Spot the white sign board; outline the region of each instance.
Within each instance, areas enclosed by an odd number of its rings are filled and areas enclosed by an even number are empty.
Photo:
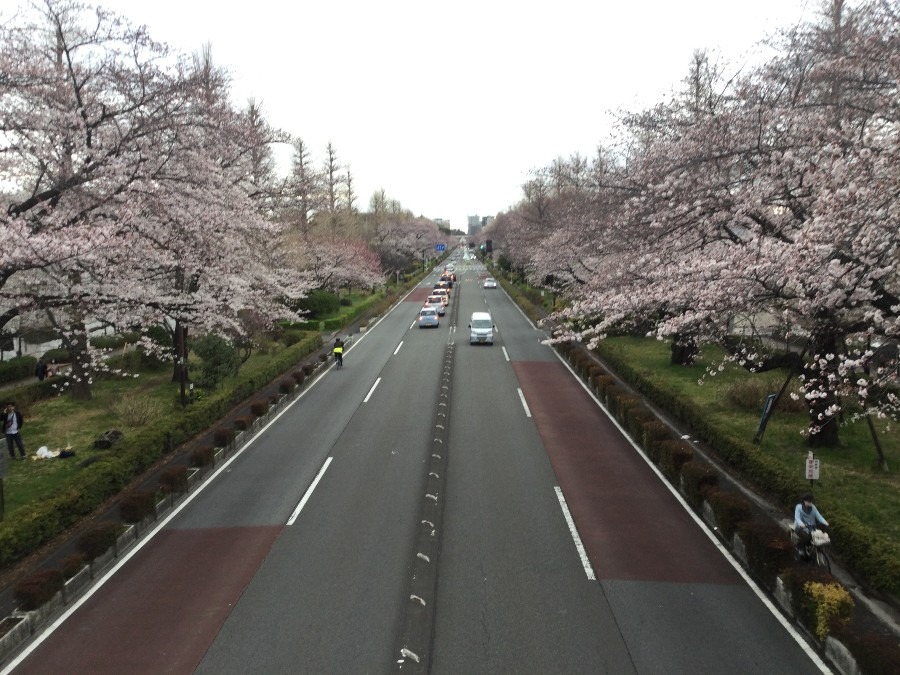
[[[806,463],[806,480],[818,480],[820,475],[820,460],[815,458],[813,452],[809,451]]]

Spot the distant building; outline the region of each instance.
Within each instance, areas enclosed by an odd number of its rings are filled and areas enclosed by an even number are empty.
[[[483,226],[482,218],[477,215],[471,215],[467,217],[468,223],[468,228],[467,232],[470,237],[479,233]]]

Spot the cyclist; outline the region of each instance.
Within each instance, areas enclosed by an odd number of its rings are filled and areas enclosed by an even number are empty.
[[[798,538],[797,548],[802,557],[808,557],[812,536],[812,532],[817,529],[819,525],[828,526],[828,522],[817,509],[813,502],[813,495],[808,493],[802,497],[800,502],[795,506],[794,521],[793,526]]]
[[[333,349],[334,358],[338,368],[342,367],[343,355],[343,343],[340,338],[336,338]]]

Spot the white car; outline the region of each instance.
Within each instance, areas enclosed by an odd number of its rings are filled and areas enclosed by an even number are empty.
[[[483,288],[487,289],[488,288],[497,288],[498,285],[496,280],[493,278],[488,278],[484,280]]]

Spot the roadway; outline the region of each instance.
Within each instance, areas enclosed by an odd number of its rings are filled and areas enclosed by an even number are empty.
[[[437,275],[433,275],[351,345],[341,371],[329,369],[287,409],[188,498],[152,537],[141,541],[107,579],[29,646],[4,673],[386,673],[398,670],[400,632],[408,613],[408,588],[425,488],[448,345],[453,352],[436,601],[430,604],[435,629],[427,658],[432,673],[821,673],[821,665],[737,571],[723,551],[611,421],[501,289],[481,289],[482,268],[462,262],[449,310],[438,329],[418,329],[414,318]],[[498,329],[494,346],[469,346],[466,325],[471,311],[490,310]]]

